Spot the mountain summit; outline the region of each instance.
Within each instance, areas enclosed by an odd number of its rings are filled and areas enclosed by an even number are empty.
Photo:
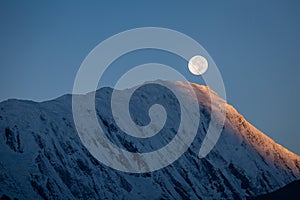
[[[75,129],[72,113],[72,95],[65,95],[53,100],[39,103],[21,100],[8,100],[0,103],[0,197],[23,199],[245,199],[272,192],[300,178],[300,157],[276,143],[249,123],[230,105],[226,103],[226,120],[221,136],[212,151],[205,157],[200,159],[197,155],[209,124],[211,107],[210,102],[210,95],[216,95],[208,87],[195,84],[191,84],[196,94],[200,110],[200,121],[197,135],[189,149],[176,161],[170,165],[160,170],[152,172],[139,174],[121,172],[110,168],[97,161],[83,145]],[[180,117],[174,96],[157,91],[154,85],[136,93],[138,97],[132,99],[132,112],[137,124],[142,123],[139,119],[143,106],[148,102],[157,101],[163,104],[173,122],[166,125],[158,137],[150,138],[145,141],[130,137],[122,132],[115,123],[110,111],[111,88],[103,88],[97,91],[95,101],[99,124],[103,127],[109,139],[121,148],[134,152],[142,152],[160,148],[167,144],[174,135],[178,126],[176,122]],[[180,82],[168,82],[184,94],[188,83]],[[218,101],[224,101],[220,97]]]

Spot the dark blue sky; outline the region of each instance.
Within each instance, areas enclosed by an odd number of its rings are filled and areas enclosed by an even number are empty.
[[[117,33],[133,28],[149,26],[155,26],[173,29],[184,33],[198,41],[210,54],[216,63],[223,77],[229,102],[254,125],[279,143],[300,155],[300,133],[298,129],[300,108],[299,76],[300,72],[300,5],[299,1],[200,1],[181,1],[177,3],[173,1],[128,1],[124,2],[108,1],[104,3],[100,1],[47,1],[9,1],[1,0],[0,8],[0,101],[10,98],[30,99],[40,101],[54,98],[66,93],[71,93],[74,79],[79,66],[88,53],[99,43],[105,39]],[[120,63],[129,65],[137,63],[149,62],[153,58],[166,64],[180,65],[185,63],[177,62],[170,56],[149,51],[142,53],[137,52],[136,56],[130,55]],[[118,75],[106,78],[106,82],[114,81]]]

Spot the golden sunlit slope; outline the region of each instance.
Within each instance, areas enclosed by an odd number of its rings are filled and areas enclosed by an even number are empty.
[[[273,165],[287,170],[292,172],[296,176],[300,177],[300,156],[290,151],[273,140],[262,132],[256,128],[251,124],[232,106],[228,104],[213,91],[209,87],[196,84],[190,83],[196,93],[198,99],[199,105],[203,106],[209,110],[211,110],[211,97],[215,100],[212,106],[218,106],[223,103],[225,105],[226,109],[225,129],[231,134],[233,134],[238,137],[240,141],[253,148],[252,149],[256,152],[267,162]],[[186,91],[187,83],[178,81],[176,83],[181,89],[182,93]]]

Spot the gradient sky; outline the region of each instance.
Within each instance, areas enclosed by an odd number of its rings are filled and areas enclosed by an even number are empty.
[[[300,108],[300,94],[299,90],[300,82],[300,1],[213,1],[168,1],[128,1],[122,3],[114,1],[63,1],[12,1],[0,0],[0,101],[12,98],[28,99],[39,101],[51,99],[66,93],[71,93],[75,76],[80,64],[89,52],[98,44],[105,39],[117,33],[133,28],[149,26],[155,26],[173,29],[184,33],[198,41],[210,54],[216,63],[223,77],[229,102],[255,126],[264,132],[276,141],[296,153],[300,154],[300,133],[298,129]],[[120,58],[119,65],[126,65],[139,64],[156,61],[171,65],[180,65],[185,64],[169,55],[161,54],[156,51],[148,51],[130,55],[125,59]],[[110,84],[116,80],[120,72],[117,67],[111,69],[111,73],[117,76],[108,76],[104,83]]]

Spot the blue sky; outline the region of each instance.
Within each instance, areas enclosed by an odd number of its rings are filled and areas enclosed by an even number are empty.
[[[298,128],[300,93],[298,87],[300,83],[299,75],[300,71],[300,11],[300,1],[177,1],[144,1],[121,1],[86,1],[11,1],[1,0],[0,6],[0,101],[10,98],[30,99],[40,101],[54,98],[66,93],[71,93],[75,76],[80,64],[89,52],[98,44],[105,39],[117,33],[133,28],[151,26],[170,28],[184,33],[198,41],[210,54],[216,63],[223,77],[229,102],[254,125],[279,143],[300,155],[300,133]],[[149,51],[143,53],[138,51],[136,56],[130,54],[121,64],[147,63],[153,59],[172,65],[181,65],[180,61],[176,62],[172,57]],[[108,84],[117,77],[110,76],[105,80]]]

